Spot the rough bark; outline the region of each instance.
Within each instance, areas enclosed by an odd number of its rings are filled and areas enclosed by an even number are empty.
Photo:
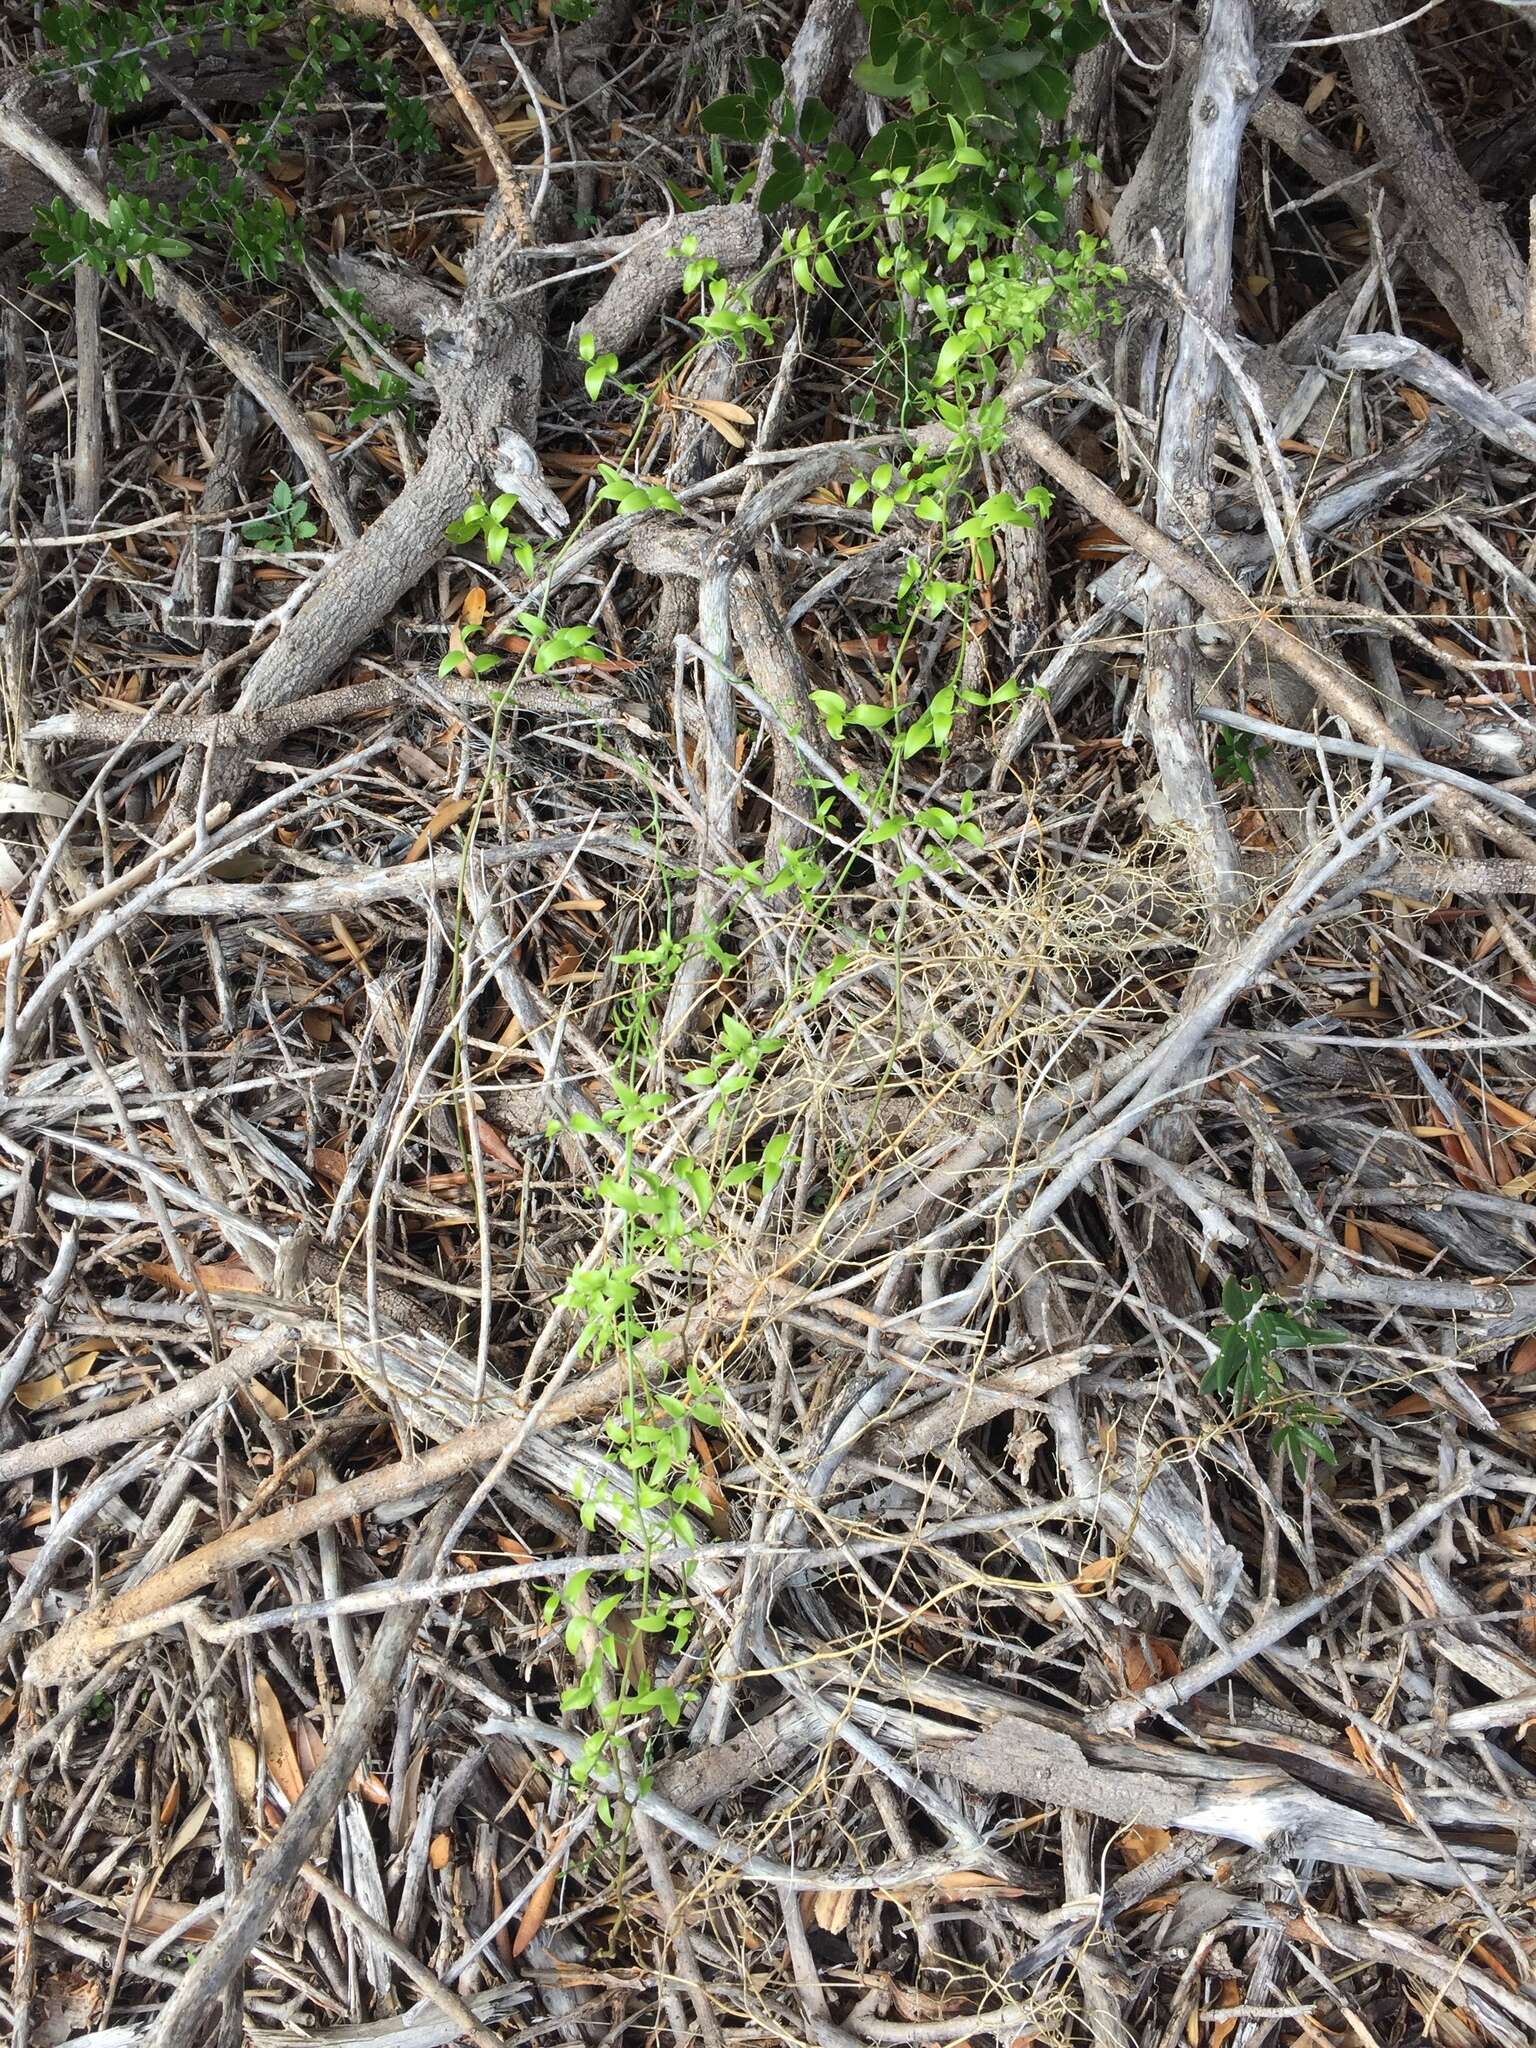
[[[508,432],[529,441],[536,431],[542,363],[542,298],[517,289],[529,281],[516,248],[496,234],[493,221],[483,233],[469,287],[449,326],[427,334],[427,361],[442,407],[421,468],[371,526],[324,569],[291,622],[253,664],[235,707],[238,714],[260,714],[318,691],[447,551],[446,529],[486,484]],[[244,782],[245,764],[227,756],[215,777],[214,795],[233,799]],[[184,812],[197,802],[202,764],[193,758],[184,770],[178,800]]]
[[[1526,331],[1527,265],[1495,212],[1459,160],[1446,124],[1431,100],[1406,33],[1390,28],[1398,9],[1382,0],[1330,0],[1327,17],[1339,35],[1355,38],[1342,46],[1351,81],[1379,155],[1390,164],[1390,177],[1417,230],[1461,286],[1465,341],[1489,375],[1500,383],[1513,382],[1532,368]]]

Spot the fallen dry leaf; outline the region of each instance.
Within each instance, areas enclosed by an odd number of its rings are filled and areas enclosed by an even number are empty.
[[[1323,106],[1335,90],[1338,82],[1338,74],[1332,71],[1327,71],[1319,78],[1309,92],[1304,102],[1304,113],[1310,117]]]
[[[549,1852],[549,1867],[531,1895],[520,1919],[511,1946],[511,1956],[514,1961],[521,1956],[536,1937],[544,1925],[563,1866],[556,1854],[564,1839],[563,1831]]]
[[[262,1293],[262,1282],[240,1259],[231,1258],[210,1264],[199,1264],[191,1267],[196,1279],[208,1293]],[[190,1296],[198,1291],[195,1285],[185,1280],[169,1263],[145,1262],[138,1270],[142,1276],[155,1284]]]
[[[755,417],[743,407],[723,401],[701,399],[688,401],[689,408],[697,414],[732,447],[744,449],[747,444],[745,435],[740,431],[741,425],[755,425]]]
[[[177,1936],[177,1940],[192,1943],[207,1941],[217,1928],[219,1915],[216,1910],[194,1911],[197,1901],[180,1901],[150,1896],[140,1901],[133,1911],[133,1929],[151,1938],[165,1934],[186,1916],[192,1914]]]
[[[93,1348],[78,1352],[58,1368],[36,1379],[25,1382],[16,1388],[14,1397],[18,1405],[28,1412],[34,1412],[63,1397],[70,1387],[80,1383],[88,1377],[99,1355],[99,1350]]]
[[[403,864],[410,864],[420,859],[433,842],[474,808],[476,799],[471,797],[453,797],[445,800],[439,804],[403,858]]]
[[[1161,1853],[1171,1845],[1172,1837],[1168,1830],[1158,1826],[1134,1824],[1124,1828],[1116,1841],[1123,1859],[1129,1867],[1134,1867]]]
[[[1237,2027],[1236,2018],[1222,2017],[1212,2021],[1208,2035],[1209,2048],[1223,2048]],[[1218,1996],[1219,2004],[1225,2008],[1237,2007],[1241,2002],[1241,1989],[1236,1980],[1228,1978],[1222,1982]]]
[[[269,1681],[258,1673],[254,1681],[257,1729],[268,1775],[290,1804],[299,1797],[304,1783],[294,1745],[276,1695]]]
[[[935,1881],[932,1889],[942,1898],[959,1898],[985,1895],[1006,1898],[1017,1898],[1025,1895],[1022,1888],[1008,1885],[1005,1880],[983,1873],[968,1871],[946,1872]]]

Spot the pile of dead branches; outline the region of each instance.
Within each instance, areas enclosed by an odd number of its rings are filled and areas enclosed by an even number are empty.
[[[319,102],[273,175],[310,253],[274,286],[196,254],[147,258],[151,282],[40,278],[26,226],[53,195],[104,219],[112,145],[157,123],[212,134],[270,89],[263,51],[163,50],[135,110],[107,124],[38,62],[30,16],[12,15],[0,148],[5,257],[0,905],[0,1515],[8,1580],[0,1629],[1,2000],[16,2048],[568,2042],[1509,2044],[1536,2037],[1533,1827],[1536,1193],[1536,288],[1526,246],[1536,154],[1536,18],[1497,0],[1396,11],[1384,0],[1113,4],[1059,129],[1092,154],[1069,205],[1126,275],[1115,320],[1042,346],[1013,379],[988,487],[1050,488],[1054,513],[973,559],[964,604],[895,626],[919,522],[875,520],[856,486],[906,444],[877,344],[894,290],[869,251],[814,297],[793,288],[750,150],[725,175],[699,114],[763,57],[857,141],[879,126],[858,10],[630,9],[480,23],[384,0],[372,11],[441,136],[436,156],[401,157],[376,103]],[[750,294],[747,342],[697,344],[698,261]],[[927,715],[948,686],[943,746],[886,749],[880,718]],[[362,408],[332,349],[336,310],[388,404]],[[692,1475],[660,1502],[641,1442]]]

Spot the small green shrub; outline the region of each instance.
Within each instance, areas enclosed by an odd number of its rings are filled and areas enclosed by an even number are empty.
[[[319,526],[309,515],[308,498],[295,495],[291,486],[281,479],[274,487],[266,514],[247,522],[242,529],[242,535],[248,544],[269,554],[278,555],[289,553],[317,535]]]
[[[79,263],[105,277],[113,273],[124,286],[132,272],[148,296],[154,296],[150,258],[172,260],[190,254],[189,244],[176,233],[176,224],[164,208],[118,191],[109,198],[107,221],[98,221],[80,208],[72,208],[61,194],[45,209],[38,209],[32,235],[49,268],[43,278],[65,276]]]
[[[1272,1443],[1288,1457],[1298,1477],[1303,1476],[1309,1454],[1331,1465],[1337,1461],[1328,1433],[1326,1413],[1307,1396],[1290,1391],[1283,1361],[1285,1353],[1347,1343],[1346,1333],[1300,1320],[1258,1285],[1228,1278],[1221,1289],[1224,1320],[1212,1327],[1216,1353],[1201,1379],[1201,1391],[1226,1399],[1235,1421],[1255,1417],[1270,1421]]]

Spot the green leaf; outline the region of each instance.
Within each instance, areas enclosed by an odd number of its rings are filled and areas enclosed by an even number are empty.
[[[1221,1294],[1221,1304],[1223,1312],[1232,1322],[1239,1322],[1243,1320],[1261,1297],[1260,1291],[1246,1286],[1232,1275],[1223,1282]]]
[[[814,148],[824,142],[831,133],[835,120],[834,114],[820,99],[813,96],[808,98],[801,109],[798,121],[799,140]]]
[[[737,1056],[750,1051],[755,1047],[755,1038],[749,1027],[737,1018],[726,1012],[720,1019],[719,1035],[722,1043],[728,1051]]]
[[[902,20],[896,9],[887,5],[876,7],[870,19],[869,30],[870,61],[876,66],[887,66],[893,61],[901,38]]]
[[[853,68],[853,80],[860,88],[878,99],[894,99],[901,95],[893,68],[871,60],[861,62]],[[866,151],[866,161],[872,160]],[[888,149],[891,145],[890,141],[884,146]]]
[[[1080,9],[1061,23],[1058,34],[1061,47],[1066,54],[1074,56],[1083,54],[1096,46],[1105,34],[1105,24],[1094,13]]]
[[[1249,1349],[1247,1335],[1242,1329],[1229,1325],[1219,1333],[1217,1351],[1201,1380],[1201,1392],[1226,1394],[1248,1361]]]
[[[768,114],[751,98],[743,94],[726,95],[706,107],[700,114],[700,126],[705,134],[748,143],[760,143],[770,132],[771,124]]]
[[[935,370],[935,378],[938,383],[945,384],[951,381],[957,369],[971,351],[975,340],[974,334],[967,330],[961,330],[947,337],[941,348]]]
[[[1044,55],[1043,50],[1037,46],[1028,48],[1002,47],[990,50],[976,60],[976,69],[979,76],[990,81],[1017,78],[1039,65]]]
[[[1049,119],[1059,120],[1065,117],[1071,100],[1071,82],[1066,72],[1053,65],[1042,65],[1028,72],[1024,81],[1024,90],[1037,109]]]
[[[751,55],[745,59],[745,68],[752,85],[754,99],[762,103],[771,102],[782,93],[784,85],[784,69],[774,60],[761,55]]]
[[[759,203],[762,211],[771,212],[796,200],[805,186],[805,168],[792,146],[777,139],[772,146],[772,172],[764,184]]]

